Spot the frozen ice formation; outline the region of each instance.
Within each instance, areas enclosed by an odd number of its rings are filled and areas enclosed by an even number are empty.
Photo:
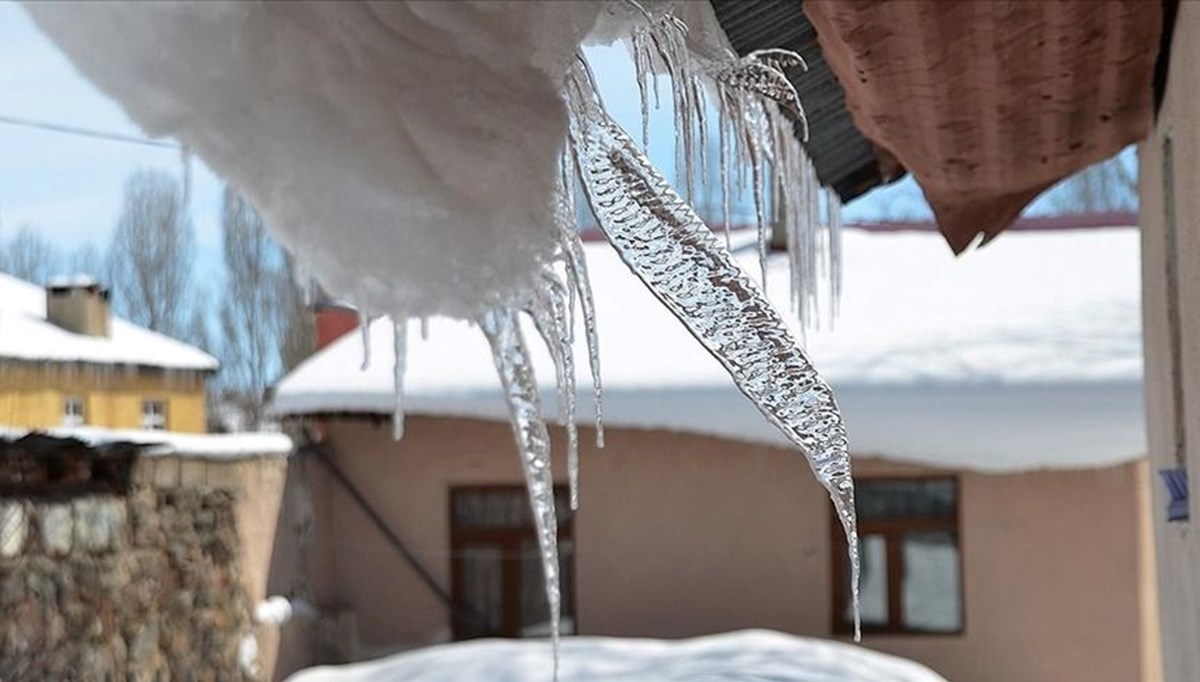
[[[715,236],[638,149],[631,138],[602,110],[587,86],[576,81],[569,91],[572,142],[593,213],[623,261],[728,371],[737,386],[783,434],[805,454],[816,477],[828,491],[846,533],[851,560],[857,634],[858,550],[853,489],[846,431],[832,391],[793,339],[784,321],[754,284],[735,264]]]
[[[447,315],[476,321],[490,343],[527,481],[542,555],[557,665],[559,604],[556,521],[547,431],[518,315],[527,313],[553,356],[559,394],[559,419],[566,425],[571,506],[578,506],[579,472],[572,345],[579,305],[596,399],[597,443],[603,445],[599,335],[576,219],[575,186],[582,180],[589,206],[622,260],[720,363],[764,416],[801,450],[830,494],[849,541],[857,603],[857,549],[852,484],[844,425],[833,396],[764,295],[766,259],[778,226],[790,252],[792,306],[804,325],[816,324],[819,276],[827,276],[835,300],[840,274],[836,198],[823,192],[798,137],[808,135],[802,104],[784,70],[804,66],[798,54],[764,49],[739,58],[729,49],[707,3],[643,2],[479,2],[450,3],[349,1],[339,3],[27,4],[29,13],[86,76],[114,98],[152,135],[173,135],[251,198],[281,241],[330,293],[394,318],[394,435],[402,436],[407,316]],[[650,138],[645,112],[669,101],[674,109],[678,192],[654,169],[632,139],[606,114],[579,48],[584,39],[605,41],[629,39],[643,111],[642,143]],[[731,192],[748,187],[754,201],[763,285],[746,276],[687,203],[717,167],[727,228]],[[716,133],[719,159],[710,158],[708,138]],[[660,73],[669,77],[669,91],[661,92]],[[364,367],[372,360],[364,338]]]
[[[557,524],[550,457],[550,441],[542,416],[536,380],[527,348],[517,320],[517,313],[510,309],[499,309],[486,312],[478,321],[490,345],[508,406],[522,466],[525,476],[543,565],[550,618],[550,628],[554,651],[554,670],[557,677],[561,603],[557,545]]]

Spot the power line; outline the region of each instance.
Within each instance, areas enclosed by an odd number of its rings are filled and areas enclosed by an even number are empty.
[[[0,114],[0,123],[39,130],[69,134],[116,142],[120,142],[169,149],[176,151],[183,151],[184,147],[178,143],[152,139],[138,136],[79,127],[9,116]]]

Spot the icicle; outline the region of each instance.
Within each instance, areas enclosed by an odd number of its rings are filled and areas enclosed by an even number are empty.
[[[701,186],[708,190],[709,171],[708,148],[708,124],[706,108],[707,104],[704,94],[704,87],[699,76],[692,76],[690,85],[692,92],[693,105],[695,109],[698,138],[698,146],[695,153],[699,154]]]
[[[580,307],[584,320],[584,328],[588,351],[590,368],[593,381],[595,414],[596,444],[597,448],[604,448],[603,402],[598,332],[593,298],[582,244],[577,233],[564,235],[563,243],[569,266],[575,272],[575,281],[579,296]]]
[[[404,432],[404,376],[406,369],[407,331],[407,317],[400,316],[394,323],[394,407],[392,420],[393,424],[393,438],[396,442],[402,439]]]
[[[554,656],[554,676],[557,680],[560,636],[560,584],[557,543],[557,523],[551,466],[549,437],[542,416],[533,365],[519,326],[516,312],[510,309],[498,309],[487,312],[478,320],[480,328],[488,340],[507,401],[513,430],[526,480],[543,566]]]
[[[859,566],[853,483],[845,427],[832,392],[794,340],[779,314],[718,245],[712,233],[637,149],[633,142],[588,96],[588,91],[580,85],[566,91],[575,100],[569,108],[571,132],[587,198],[605,234],[625,263],[727,370],[738,387],[785,436],[804,453],[819,482],[828,490],[847,537],[852,570],[853,602],[858,637],[858,590]]]
[[[365,309],[360,307],[358,310],[359,324],[363,349],[362,363],[360,369],[364,371],[369,368],[370,360],[370,343],[369,316]]]
[[[648,152],[649,144],[649,118],[650,114],[649,99],[649,86],[648,79],[654,79],[655,75],[649,57],[648,49],[645,44],[646,36],[640,31],[635,31],[632,36],[632,42],[635,71],[635,79],[638,85],[641,111],[642,137],[643,149]],[[657,105],[657,89],[656,91],[656,107]]]
[[[427,316],[422,316],[420,319],[420,336],[423,341],[427,341],[429,338],[429,320]]]
[[[835,318],[839,312],[842,284],[842,240],[841,217],[841,201],[836,191],[832,189],[827,189],[825,194],[829,225],[829,245],[831,313],[831,318]]]
[[[572,258],[566,255],[570,247],[566,244],[566,240],[577,239],[578,234],[577,217],[577,206],[575,194],[575,176],[572,171],[574,166],[572,150],[569,139],[564,146],[564,152],[560,160],[560,175],[557,186],[558,206],[556,221],[559,230],[560,248],[563,254],[565,281],[568,297],[567,311],[568,321],[567,327],[569,340],[573,343],[574,337],[576,299],[578,288],[577,275]]]
[[[719,132],[720,176],[725,240],[727,249],[731,249],[730,202],[729,167],[730,157],[729,123],[727,119],[728,101],[724,87],[718,84],[719,102]]]
[[[793,114],[802,123],[804,131],[804,140],[808,137],[806,116],[795,88],[785,74],[783,69],[798,66],[808,68],[802,58],[795,52],[779,49],[753,51],[733,64],[716,71],[713,76],[717,81],[734,88],[759,95],[775,102]]]
[[[578,432],[576,422],[576,392],[575,369],[571,336],[568,325],[562,284],[554,280],[552,272],[547,275],[547,286],[542,290],[529,311],[537,329],[547,346],[556,369],[556,381],[559,403],[559,420],[567,434],[567,460],[571,510],[578,509],[579,487]]]
[[[761,282],[765,292],[767,284],[767,264],[770,241],[770,226],[765,217],[765,209],[763,141],[761,137],[760,116],[762,112],[761,106],[756,102],[743,100],[740,109],[743,117],[752,122],[747,125],[746,144],[749,153],[753,187],[753,196],[756,219]]]
[[[570,212],[571,221],[558,220],[560,246],[566,269],[570,295],[578,294],[580,310],[584,319],[584,327],[594,391],[596,442],[597,448],[604,448],[603,403],[598,334],[594,304],[582,242],[574,223],[575,211],[575,176],[571,175],[571,168],[578,172],[575,161],[577,153],[569,137],[565,145],[566,155],[561,163],[562,175],[558,192],[563,198],[560,205]],[[586,78],[589,90],[596,88],[589,72],[583,72],[582,77]],[[572,340],[574,324],[574,300],[570,306],[570,325]],[[570,104],[573,100],[568,98],[566,103]],[[577,80],[574,87],[580,87]]]
[[[183,144],[180,148],[182,171],[182,187],[183,197],[182,202],[185,207],[190,206],[190,202],[192,191],[193,178],[192,165],[192,152],[189,146]]]

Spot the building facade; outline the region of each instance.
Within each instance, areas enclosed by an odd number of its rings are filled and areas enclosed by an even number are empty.
[[[160,430],[198,433],[206,430],[205,392],[207,379],[217,370],[217,360],[201,350],[115,317],[110,311],[107,290],[92,279],[58,280],[44,289],[0,273],[0,425],[40,429],[87,426],[121,429]]]
[[[863,646],[920,661],[950,680],[1055,682],[1068,679],[1145,681],[1146,649],[1154,647],[1153,576],[1143,460],[1078,470],[996,473],[915,466],[868,456],[855,461],[863,544]],[[582,635],[676,638],[754,628],[851,641],[845,597],[845,541],[827,500],[802,457],[790,449],[666,431],[610,428],[605,449],[596,449],[590,428],[582,432],[581,507],[574,515],[560,499],[560,549],[565,631]],[[334,626],[333,659],[361,660],[404,649],[481,636],[538,636],[546,633],[542,576],[536,544],[528,521],[524,482],[507,424],[473,419],[410,417],[403,442],[393,442],[387,420],[344,417],[326,419],[322,447],[338,475],[311,450],[300,455],[314,526],[303,562],[308,573],[272,584],[270,593],[288,594],[300,583]],[[283,629],[277,678],[312,663],[312,632],[290,624]],[[565,441],[561,429],[552,430],[559,489],[565,488]],[[373,513],[416,559],[410,561],[370,518]]]

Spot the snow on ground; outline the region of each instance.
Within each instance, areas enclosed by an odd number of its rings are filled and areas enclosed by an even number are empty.
[[[937,233],[868,233],[851,229],[844,233],[845,289],[835,327],[808,335],[807,346],[816,366],[834,387],[845,415],[853,453],[917,462],[989,470],[1090,466],[1126,461],[1145,452],[1141,399],[1139,237],[1135,227],[1053,232],[1014,232],[956,260]],[[605,243],[588,243],[586,250],[597,307],[608,425],[677,430],[783,445],[782,438],[733,386],[726,372],[647,291]],[[418,324],[409,324],[406,403],[409,413],[508,419],[487,343],[480,331],[455,320],[434,318],[428,341],[421,341]],[[279,384],[273,409],[278,413],[361,412],[390,414],[393,405],[392,324],[381,318],[371,325],[372,364],[360,372],[363,349],[360,334],[350,334],[308,360]],[[547,415],[555,408],[553,363],[539,340],[531,342]],[[786,257],[772,257],[769,292],[780,309],[788,308]],[[576,326],[581,423],[590,412],[590,392],[581,327]],[[749,273],[757,272],[756,254],[743,248],[737,260]]]
[[[46,294],[43,288],[0,272],[0,358],[36,361],[84,362],[105,365],[137,365],[185,370],[217,370],[218,364],[216,358],[192,346],[141,327],[115,316],[110,319],[110,336],[94,337],[70,332],[46,320]]]
[[[65,439],[76,439],[93,446],[126,443],[148,446],[145,455],[175,455],[205,459],[234,459],[250,457],[287,455],[292,451],[292,442],[287,436],[279,433],[195,434],[159,431],[124,429],[109,429],[97,427],[62,427],[34,430],[0,425],[0,439],[15,440],[31,433]]]
[[[669,682],[756,680],[776,682],[946,682],[943,678],[920,664],[852,645],[825,640],[801,638],[765,630],[750,630],[677,641],[591,637],[570,637],[563,639],[559,679],[563,682]],[[522,682],[551,679],[550,644],[536,640],[479,640],[427,648],[375,661],[344,666],[312,668],[290,677],[288,682]]]

